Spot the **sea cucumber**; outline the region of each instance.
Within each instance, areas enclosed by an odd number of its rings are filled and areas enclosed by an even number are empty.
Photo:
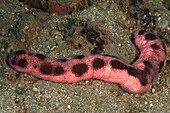
[[[119,59],[115,57],[106,55],[79,55],[74,57],[70,57],[65,59],[58,59],[47,57],[43,55],[23,50],[17,51],[9,55],[8,59],[8,63],[15,71],[23,72],[34,75],[37,77],[47,80],[55,82],[73,83],[78,81],[87,79],[94,78],[114,83],[118,83],[122,88],[124,90],[130,93],[144,93],[148,89],[149,89],[151,85],[165,65],[167,57],[167,49],[166,45],[160,38],[149,31],[139,30],[134,33],[134,40],[136,45],[140,50],[140,54],[138,59],[131,65],[125,63]]]

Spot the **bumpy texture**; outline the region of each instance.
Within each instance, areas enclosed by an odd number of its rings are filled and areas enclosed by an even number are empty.
[[[152,33],[144,30],[141,30],[134,33],[134,40],[136,45],[140,50],[140,54],[139,58],[136,62],[131,65],[125,63],[119,59],[115,57],[106,55],[80,55],[75,57],[71,57],[66,59],[58,59],[47,57],[41,54],[38,54],[23,50],[15,52],[9,56],[8,61],[9,65],[17,71],[31,74],[43,79],[48,80],[55,82],[60,82],[71,83],[91,78],[94,78],[110,82],[117,83],[125,90],[131,93],[142,93],[149,89],[152,83],[157,77],[160,72],[164,66],[166,62],[167,52],[165,43],[161,41],[161,39]]]

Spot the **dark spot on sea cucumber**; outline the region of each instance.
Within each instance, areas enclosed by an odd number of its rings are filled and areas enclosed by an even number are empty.
[[[72,70],[72,74],[73,72],[77,78],[78,77],[84,74],[84,73],[88,71],[88,66],[84,63],[80,64],[76,64],[73,66],[71,72]]]
[[[38,66],[34,64],[33,67],[35,68],[39,67]]]
[[[27,67],[28,63],[26,59],[20,59],[17,64],[19,67],[23,68]]]
[[[159,46],[155,43],[151,45],[151,48],[154,49],[160,49],[160,46]]]
[[[112,60],[110,63],[112,67],[112,68],[121,69],[127,69],[127,66],[119,61],[115,60]]]
[[[16,61],[14,59],[11,61],[12,65],[15,65],[16,63]]]
[[[147,73],[145,71],[139,70],[137,78],[140,80],[141,85],[145,86],[147,83]]]
[[[67,59],[57,59],[57,61],[62,62],[67,62],[69,60]]]
[[[166,49],[165,42],[162,41],[163,46],[165,54],[166,56],[167,54],[167,50]]]
[[[128,67],[128,71],[127,69],[129,75],[130,74],[132,76],[136,77],[137,75],[137,70],[136,69],[132,67]]]
[[[162,69],[164,65],[164,62],[162,60],[159,64],[159,74]]]
[[[40,65],[40,69],[39,69],[42,74],[47,75],[48,75],[52,73],[52,67],[51,63],[47,62],[44,63]]]
[[[147,76],[143,74],[142,76],[141,74],[141,78],[140,81],[143,86],[147,85]]]
[[[150,69],[146,67],[145,67],[144,71],[145,75],[149,75],[150,73]]]
[[[41,60],[43,60],[47,57],[41,54],[36,54],[36,57]]]
[[[25,54],[27,53],[23,50],[19,50],[21,51],[16,51],[15,54],[16,56],[24,54]]]
[[[142,35],[147,31],[145,30],[140,30],[138,33],[138,35]]]
[[[56,75],[60,75],[64,73],[64,68],[60,66],[58,66],[54,68],[54,74]]]
[[[29,52],[28,55],[31,56],[34,54]]]
[[[148,61],[143,61],[143,62],[145,66],[145,68],[152,68],[153,67],[151,63]]]
[[[86,56],[82,55],[79,55],[72,58],[76,59],[82,59]]]
[[[143,62],[145,66],[144,70],[140,70],[138,73],[137,79],[138,77],[140,81],[143,86],[147,85],[147,76],[151,74],[150,69],[151,68],[153,67],[151,63],[148,61],[143,61]]]
[[[105,64],[104,60],[99,58],[95,58],[93,62],[93,68],[96,69],[102,68]]]
[[[147,84],[147,79],[145,77],[144,79],[140,81],[143,86],[146,86]]]
[[[152,33],[148,33],[145,35],[145,39],[148,40],[156,40],[157,39],[156,35],[155,35]]]
[[[121,59],[115,56],[107,55],[108,54],[102,56],[107,56],[115,58],[119,59]]]

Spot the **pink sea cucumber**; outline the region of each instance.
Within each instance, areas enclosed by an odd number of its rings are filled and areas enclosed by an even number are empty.
[[[140,50],[140,55],[137,61],[131,65],[125,63],[119,59],[115,57],[106,55],[80,55],[75,57],[71,57],[66,59],[58,59],[47,57],[43,55],[23,50],[18,51],[10,55],[9,54],[8,62],[11,67],[16,71],[23,72],[34,75],[37,77],[55,82],[73,83],[81,80],[85,80],[90,78],[94,78],[110,82],[117,83],[126,91],[130,93],[144,93],[148,89],[149,89],[154,80],[156,79],[159,73],[165,65],[167,56],[167,48],[164,42],[158,37],[152,33],[148,31],[142,30],[137,30],[134,35],[134,40],[136,45]]]

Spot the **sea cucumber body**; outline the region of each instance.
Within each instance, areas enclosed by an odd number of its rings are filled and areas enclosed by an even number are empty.
[[[75,57],[71,57],[66,59],[58,59],[47,57],[43,55],[23,50],[15,52],[9,56],[8,61],[9,64],[14,70],[31,74],[43,79],[48,80],[55,82],[73,83],[81,80],[85,80],[90,78],[94,78],[114,83],[118,83],[123,89],[131,93],[142,93],[149,89],[152,83],[157,77],[159,73],[165,65],[167,53],[166,46],[161,40],[161,39],[152,33],[142,30],[135,32],[134,37],[135,42],[136,46],[140,49],[140,54],[139,58],[136,62],[131,65],[125,63],[116,57],[104,55],[80,55]]]

